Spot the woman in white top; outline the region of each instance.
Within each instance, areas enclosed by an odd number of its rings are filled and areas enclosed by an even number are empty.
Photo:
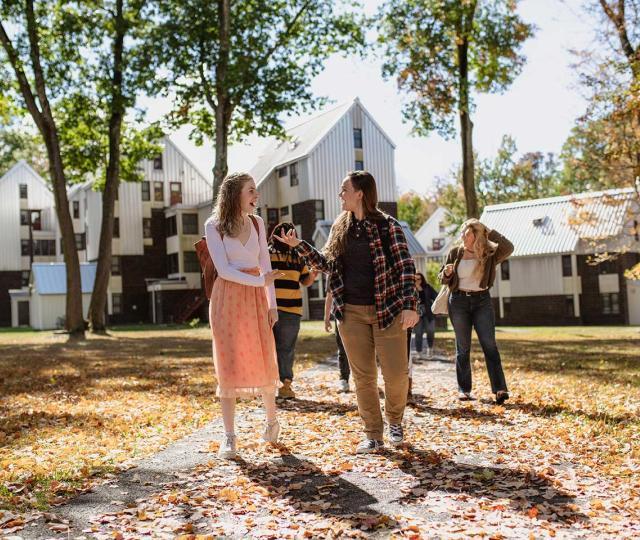
[[[205,230],[207,245],[218,274],[212,290],[209,313],[213,339],[213,357],[218,383],[217,394],[220,398],[225,434],[219,453],[221,458],[232,459],[236,454],[236,441],[234,425],[236,397],[262,394],[267,420],[263,438],[267,442],[277,443],[279,426],[276,416],[275,393],[279,383],[278,369],[272,328],[277,320],[277,309],[273,282],[282,273],[272,270],[263,220],[253,214],[259,196],[253,178],[245,173],[235,173],[226,177],[221,185],[212,217],[205,224]]]
[[[456,346],[456,371],[460,400],[471,400],[472,374],[470,359],[471,337],[472,328],[475,328],[485,359],[493,393],[496,397],[496,403],[501,404],[509,398],[507,386],[495,337],[495,319],[491,297],[489,291],[495,279],[496,266],[506,259],[513,251],[512,243],[496,231],[489,229],[477,219],[469,219],[462,226],[462,245],[454,247],[449,253],[447,259],[440,272],[439,277],[442,283],[449,286],[450,292],[448,311],[455,332]]]

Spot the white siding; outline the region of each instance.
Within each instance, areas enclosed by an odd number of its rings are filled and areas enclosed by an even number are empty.
[[[348,171],[353,170],[355,163],[353,139],[353,127],[351,115],[345,115],[333,128],[310,155],[308,159],[309,189],[309,199],[324,199],[325,213],[325,219],[334,221],[341,211],[338,195],[341,183]]]
[[[19,184],[27,184],[27,200],[24,208],[44,210],[53,207],[54,203],[53,195],[44,180],[24,162],[20,162],[0,179],[0,229],[2,233],[0,240],[0,271],[22,270],[20,243],[20,215],[21,201],[19,193]],[[55,230],[55,214],[44,212],[42,216],[43,229],[50,230]]]
[[[277,172],[273,172],[265,181],[261,183],[258,189],[260,196],[258,204],[263,209],[266,207],[278,207],[282,206],[280,203]],[[266,210],[262,210],[262,217],[266,220]]]
[[[119,188],[119,199],[118,203],[119,209],[120,231],[120,251],[119,255],[140,255],[144,254],[142,211],[141,190],[139,183],[129,183],[123,182]]]
[[[87,261],[94,261],[98,259],[100,233],[102,216],[102,194],[93,190],[88,187],[84,192],[86,196],[86,212],[84,215],[82,230],[87,233],[86,239],[87,247]],[[120,227],[122,235],[123,228],[121,223]]]
[[[38,330],[45,330],[57,328],[57,322],[59,318],[65,316],[66,308],[66,297],[64,294],[56,295],[43,295],[35,294],[31,296],[30,315],[31,327]],[[84,318],[87,318],[91,294],[82,294],[83,314]]]
[[[510,296],[516,297],[533,296],[564,295],[564,285],[562,271],[561,256],[510,258]],[[507,296],[505,293],[500,295]]]
[[[388,202],[393,202],[397,200],[395,171],[394,162],[394,149],[387,138],[368,114],[362,108],[362,127],[364,168],[372,174],[376,180],[379,201]]]

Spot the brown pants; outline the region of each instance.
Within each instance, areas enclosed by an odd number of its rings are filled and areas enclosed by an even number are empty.
[[[383,423],[378,394],[376,352],[380,363],[385,386],[385,414],[389,424],[401,424],[406,403],[408,386],[408,371],[406,331],[402,329],[401,317],[397,316],[390,327],[380,331],[377,321],[375,306],[364,306],[345,304],[343,320],[338,322],[340,335],[345,348],[355,384],[359,412],[364,424],[366,436],[370,439],[383,440]]]

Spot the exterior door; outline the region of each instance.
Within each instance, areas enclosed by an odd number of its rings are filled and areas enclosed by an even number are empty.
[[[627,297],[628,305],[629,325],[640,325],[640,281],[627,280]]]
[[[30,303],[27,301],[20,301],[17,303],[18,311],[18,326],[30,326]]]

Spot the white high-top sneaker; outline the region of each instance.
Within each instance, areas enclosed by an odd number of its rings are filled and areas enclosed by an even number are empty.
[[[235,434],[231,433],[225,433],[223,440],[221,442],[218,452],[218,457],[222,459],[234,459],[236,456],[236,438]]]
[[[267,423],[262,437],[265,442],[277,444],[280,426],[277,420]]]
[[[426,351],[426,355],[427,359],[432,359],[434,354],[433,347],[427,347]]]

